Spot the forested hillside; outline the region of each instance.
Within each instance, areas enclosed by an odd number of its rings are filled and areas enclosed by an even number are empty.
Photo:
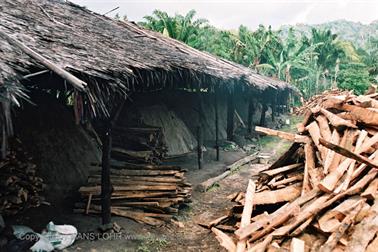
[[[344,20],[338,20],[334,21],[324,23],[312,25],[304,24],[298,24],[294,26],[282,26],[281,28],[283,36],[287,35],[288,29],[293,28],[300,33],[303,33],[309,36],[312,28],[321,29],[326,29],[331,30],[331,32],[339,35],[341,39],[353,42],[356,46],[364,48],[368,44],[369,39],[378,37],[378,20],[366,25],[359,22],[355,22]]]
[[[213,26],[205,19],[196,17],[196,12],[193,10],[184,15],[177,14],[172,17],[163,11],[157,10],[150,15],[145,16],[140,25],[152,30],[158,31],[168,36],[182,41],[193,47],[244,65],[262,74],[278,78],[294,84],[301,91],[302,95],[306,98],[330,88],[350,89],[359,94],[365,91],[369,85],[378,81],[378,22],[367,25],[345,21],[336,21],[321,25],[301,25],[293,27],[285,27],[278,31],[262,26],[255,30],[251,30],[247,27],[241,24],[237,31],[221,30]]]

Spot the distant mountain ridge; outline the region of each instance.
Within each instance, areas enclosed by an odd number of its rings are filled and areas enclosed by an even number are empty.
[[[294,27],[297,32],[305,34],[309,36],[312,28],[323,29],[330,29],[333,33],[338,34],[339,38],[349,41],[353,42],[356,47],[364,48],[369,38],[373,37],[378,38],[378,20],[373,21],[369,24],[363,24],[359,22],[355,22],[346,20],[337,20],[315,25],[307,24],[298,24],[293,26],[287,25],[282,26],[279,30],[282,30],[282,36],[285,38],[290,27]]]

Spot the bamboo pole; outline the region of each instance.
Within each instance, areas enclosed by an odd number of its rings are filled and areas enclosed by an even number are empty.
[[[7,34],[4,31],[0,30],[0,37],[1,37],[8,41],[9,44],[16,46],[23,52],[32,58],[36,60],[55,73],[70,83],[76,88],[81,91],[85,91],[86,87],[87,87],[87,83],[79,79],[73,75],[44,57],[33,50],[19,41],[11,37]]]

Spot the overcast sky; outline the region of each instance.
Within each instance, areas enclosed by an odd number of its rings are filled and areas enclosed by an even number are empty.
[[[130,21],[141,21],[143,16],[151,14],[153,10],[158,9],[166,11],[170,14],[180,13],[183,14],[194,8],[197,12],[197,17],[202,17],[208,19],[211,24],[219,28],[233,29],[243,24],[253,29],[260,24],[271,25],[275,28],[279,28],[281,25],[302,23],[315,24],[333,20],[342,19],[353,21],[358,21],[367,24],[374,20],[378,19],[378,0],[313,0],[309,1],[303,0],[238,0],[234,1],[216,0],[144,0],[70,0],[73,2],[85,6],[91,10],[103,14],[116,7],[120,8],[108,16],[113,16],[118,12],[121,16],[126,15]]]

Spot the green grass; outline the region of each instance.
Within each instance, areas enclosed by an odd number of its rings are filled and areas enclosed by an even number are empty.
[[[273,136],[262,136],[264,137],[260,137],[259,142],[260,149],[265,150],[274,150],[275,152],[275,157],[277,157],[284,153],[290,146],[292,142]],[[296,125],[300,122],[301,122],[303,118],[299,116],[291,116],[290,119],[290,123],[289,125],[285,125],[279,130],[287,132],[292,132],[292,133],[296,132]]]

